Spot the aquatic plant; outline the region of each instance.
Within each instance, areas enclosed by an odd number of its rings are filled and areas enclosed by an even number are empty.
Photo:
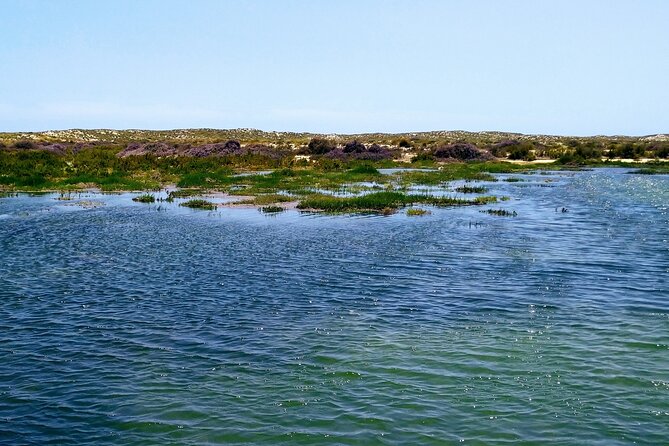
[[[344,153],[361,153],[367,150],[366,146],[362,143],[356,140],[352,141],[348,142],[344,145],[343,150]]]
[[[487,192],[487,188],[483,186],[462,186],[456,188],[455,191],[461,193],[469,194],[474,193],[483,193]]]
[[[406,215],[409,216],[423,216],[432,213],[428,210],[420,208],[411,208],[407,210]]]
[[[268,206],[261,207],[260,206],[259,211],[263,213],[277,213],[285,211],[284,207],[274,205],[270,205]]]
[[[655,175],[669,174],[669,165],[664,165],[666,166],[661,166],[647,167],[633,170],[628,173],[632,174]]]
[[[374,166],[367,164],[362,164],[360,165],[355,167],[350,170],[349,172],[353,174],[376,175],[381,175],[379,171]]]
[[[181,189],[173,190],[168,193],[168,198],[174,199],[177,198],[185,198],[197,195],[201,195],[204,191],[201,189],[196,189],[198,188],[194,189]]]
[[[132,198],[132,201],[143,203],[153,203],[156,201],[155,196],[154,196],[150,194],[144,194]]]
[[[290,202],[295,200],[295,198],[291,196],[282,194],[266,194],[264,195],[259,195],[250,200],[249,199],[250,203],[247,201],[243,201],[239,203],[246,203],[250,204],[259,205],[267,205],[277,203],[286,202]]]
[[[481,210],[480,212],[489,214],[490,215],[499,216],[512,217],[516,217],[518,213],[514,210],[515,211],[510,211],[502,209],[488,209],[486,210]]]
[[[485,204],[497,202],[497,197],[495,196],[478,196],[480,197],[475,197],[473,201],[476,204]]]
[[[202,199],[193,199],[179,204],[182,206],[196,209],[213,210],[217,208],[216,204],[206,200]]]
[[[397,209],[397,208],[418,203],[439,206],[475,205],[480,203],[475,200],[466,200],[447,197],[437,197],[429,195],[410,194],[394,191],[384,191],[351,197],[339,197],[320,194],[316,194],[305,197],[298,205],[298,209],[309,210],[316,210],[330,212],[351,212],[370,211],[377,212],[387,209]]]

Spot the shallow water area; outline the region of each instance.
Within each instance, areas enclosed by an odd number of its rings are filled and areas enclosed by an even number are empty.
[[[330,215],[301,213],[295,209],[269,216],[253,208],[228,208],[205,211],[179,207],[179,202],[133,203],[136,193],[110,194],[84,193],[59,201],[59,194],[0,196],[0,443],[13,444],[465,444],[664,444],[669,434],[669,175],[630,175],[626,169],[597,169],[589,171],[497,175],[497,182],[453,182],[430,190],[452,195],[463,184],[487,186],[486,194],[510,199],[489,205],[430,209],[430,216]],[[501,217],[480,212],[488,208],[516,211],[517,217]],[[77,203],[102,203],[92,208]]]

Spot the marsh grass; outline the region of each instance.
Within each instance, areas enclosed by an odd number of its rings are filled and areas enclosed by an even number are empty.
[[[512,173],[510,172],[529,170],[525,167],[514,165],[509,163],[493,162],[468,162],[466,163],[451,163],[440,166],[438,170],[430,171],[408,171],[400,172],[396,175],[399,182],[404,184],[427,185],[436,185],[460,179],[469,180],[488,181],[493,182],[497,180],[493,173]]]
[[[285,211],[284,207],[274,205],[270,205],[268,206],[264,206],[259,208],[259,211],[266,214],[279,213]]]
[[[480,193],[484,193],[488,191],[488,188],[487,188],[483,186],[463,186],[455,188],[455,191],[460,193],[469,194]]]
[[[143,203],[154,203],[156,200],[155,196],[154,196],[150,194],[143,194],[132,198],[132,201]]]
[[[256,196],[249,200],[243,200],[236,203],[241,204],[250,204],[258,206],[269,205],[277,203],[289,202],[297,200],[293,196],[282,194],[265,194]]]
[[[518,213],[514,210],[515,211],[510,211],[502,209],[488,209],[486,210],[481,210],[480,212],[489,214],[490,215],[508,217],[516,217]]]
[[[222,168],[214,171],[197,171],[183,174],[177,184],[178,187],[207,187],[224,186],[232,184],[238,179],[233,176],[233,170],[226,168]]]
[[[216,204],[206,200],[202,199],[193,199],[180,204],[180,206],[197,209],[209,210],[213,210],[217,208]]]
[[[355,167],[349,170],[349,173],[352,174],[373,175],[374,176],[382,175],[381,174],[374,166],[367,164],[362,164],[360,165]]]
[[[397,209],[401,207],[417,204],[426,204],[436,206],[458,206],[484,204],[483,202],[475,200],[466,200],[449,197],[437,197],[429,195],[409,194],[393,191],[382,191],[359,196],[349,197],[339,197],[321,194],[314,194],[303,199],[298,205],[298,209],[309,210],[315,210],[329,212],[362,212],[366,211],[377,212],[381,212],[387,209]]]
[[[664,163],[667,165],[648,167],[633,170],[628,173],[632,174],[655,175],[669,174],[669,163]]]
[[[428,210],[420,208],[411,208],[406,211],[406,215],[409,216],[422,216],[431,214],[432,213]]]
[[[129,190],[141,191],[142,190],[151,190],[159,188],[159,183],[153,180],[145,178],[132,178],[119,173],[113,173],[106,175],[98,175],[84,174],[78,175],[58,181],[54,183],[45,183],[45,186],[69,189],[79,189],[83,187],[97,186],[104,191]]]

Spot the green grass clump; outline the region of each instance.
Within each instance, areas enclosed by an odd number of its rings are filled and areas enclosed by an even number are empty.
[[[202,194],[204,190],[198,189],[181,189],[177,190],[169,191],[166,201],[170,202],[177,198],[185,198]]]
[[[252,204],[261,206],[264,205],[270,205],[275,203],[290,202],[296,200],[292,196],[280,194],[266,194],[262,195],[259,195],[255,197],[247,202],[240,202],[246,204]]]
[[[514,211],[510,211],[502,209],[486,209],[488,210],[483,210],[479,212],[490,214],[489,215],[501,216],[510,217],[516,217],[518,212]]]
[[[134,178],[118,172],[114,172],[110,174],[105,173],[95,174],[84,173],[73,176],[60,181],[55,184],[58,188],[69,188],[73,186],[77,188],[83,185],[87,186],[92,185],[99,187],[102,191],[129,190],[139,191],[158,188],[159,183],[149,178],[143,178],[139,176]]]
[[[468,194],[475,193],[483,193],[487,192],[487,188],[483,186],[463,186],[455,188],[456,192]]]
[[[190,208],[208,210],[212,210],[216,209],[217,205],[213,203],[206,200],[200,199],[193,199],[180,204],[180,206],[188,207]]]
[[[432,213],[428,210],[420,208],[412,208],[407,210],[406,215],[409,216],[423,216]]]
[[[383,212],[388,209],[394,210],[400,207],[411,205],[418,203],[439,206],[446,206],[469,205],[482,204],[475,200],[465,200],[448,197],[436,197],[429,195],[407,194],[401,192],[391,191],[383,191],[352,197],[339,197],[321,194],[315,194],[307,197],[298,204],[298,209],[309,209],[330,212],[362,212],[366,211],[375,212]]]
[[[154,203],[156,200],[154,196],[150,194],[144,194],[132,198],[133,201],[143,203]]]
[[[374,175],[381,175],[380,173],[374,166],[366,164],[362,164],[360,165],[355,167],[350,170],[349,172],[353,174]]]
[[[497,197],[495,196],[480,196],[475,198],[474,197],[473,203],[474,201],[474,204],[480,205],[497,202]]]
[[[195,171],[183,174],[177,184],[178,187],[212,187],[225,185],[229,185],[235,181],[235,177],[232,176],[232,170],[225,168],[224,168],[213,171]]]
[[[521,182],[524,181],[520,178],[514,177],[510,177],[503,180],[506,182]]]
[[[259,211],[263,213],[276,213],[283,212],[285,209],[283,207],[274,205],[269,205],[271,206],[267,206],[261,207],[260,206]]]

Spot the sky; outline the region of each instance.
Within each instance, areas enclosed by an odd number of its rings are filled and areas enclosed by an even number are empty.
[[[75,128],[156,129],[189,128],[256,128],[264,130],[340,133],[446,130],[488,130],[581,136],[603,134],[643,135],[669,132],[669,0],[616,1],[456,0],[246,0],[108,0],[0,0],[0,131],[34,131]]]

